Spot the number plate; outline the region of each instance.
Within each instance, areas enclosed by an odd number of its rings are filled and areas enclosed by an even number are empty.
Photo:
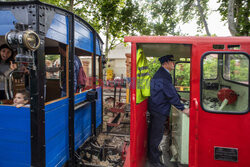
[[[227,161],[238,162],[238,148],[232,148],[218,147],[214,147],[214,159],[217,160]]]

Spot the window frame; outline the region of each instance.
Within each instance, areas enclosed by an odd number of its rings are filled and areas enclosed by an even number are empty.
[[[246,110],[239,113],[237,112],[228,111],[224,112],[218,111],[213,111],[205,109],[203,105],[203,99],[202,101],[203,93],[202,94],[203,85],[202,87],[203,80],[209,80],[207,79],[203,79],[203,61],[205,57],[206,56],[210,54],[242,54],[246,55],[250,60],[249,56],[250,57],[248,53],[241,51],[207,51],[209,52],[205,52],[201,57],[200,68],[200,105],[203,111],[208,112],[206,113],[220,114],[235,115],[239,115],[248,114],[246,113],[250,112],[250,102],[248,102],[248,106]],[[249,86],[248,85],[232,81],[230,81],[230,82],[245,86]],[[248,88],[248,99],[250,99],[250,88]],[[250,82],[250,67],[249,67],[248,71],[249,78],[248,78]],[[218,78],[218,69],[217,67],[217,80]],[[219,68],[219,64],[218,62],[218,66]],[[222,72],[222,76],[223,78],[223,74]],[[224,77],[223,79],[225,80]],[[228,81],[227,79],[226,81]],[[223,68],[222,69],[223,71]]]

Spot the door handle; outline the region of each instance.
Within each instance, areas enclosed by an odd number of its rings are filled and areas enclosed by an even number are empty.
[[[196,112],[197,111],[198,111],[199,104],[197,98],[193,98],[193,100],[192,100],[194,104]]]

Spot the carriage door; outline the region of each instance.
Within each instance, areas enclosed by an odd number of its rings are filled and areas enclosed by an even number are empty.
[[[250,132],[249,93],[249,55],[244,52],[207,52],[201,57],[200,98],[196,102],[197,107],[196,114],[198,114],[196,118],[197,131],[197,135],[195,159],[197,167],[246,167],[250,166],[249,157],[250,159]]]

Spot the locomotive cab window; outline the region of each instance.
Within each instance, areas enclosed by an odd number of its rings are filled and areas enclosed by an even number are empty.
[[[201,100],[202,106],[205,111],[223,113],[246,113],[249,109],[249,58],[247,54],[241,53],[210,53],[203,56],[202,61],[202,65],[201,80],[202,78],[201,87]]]

